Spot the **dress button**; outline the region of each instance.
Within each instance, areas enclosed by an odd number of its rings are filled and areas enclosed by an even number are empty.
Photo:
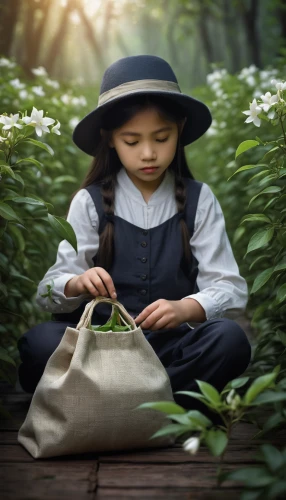
[[[147,245],[147,243],[148,242],[145,241],[141,242],[141,246],[144,247],[148,246]]]
[[[141,277],[142,280],[146,280],[147,276],[146,274],[142,274]]]
[[[146,257],[142,257],[141,260],[141,262],[145,263],[147,260],[147,258]]]
[[[146,289],[142,289],[141,291],[140,289],[140,294],[142,295],[146,295],[147,291]]]
[[[148,233],[148,231],[147,230],[143,230],[142,233],[143,235],[147,235]]]

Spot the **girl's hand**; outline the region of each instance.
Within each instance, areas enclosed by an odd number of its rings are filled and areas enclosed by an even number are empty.
[[[182,304],[183,301],[171,301],[164,299],[159,299],[146,307],[135,319],[135,324],[141,323],[140,327],[144,329],[148,329],[154,331],[167,328],[175,328],[181,324],[187,321],[185,304]]]
[[[76,277],[73,287],[78,295],[89,292],[94,296],[103,296],[112,298],[116,298],[116,293],[114,284],[112,279],[108,272],[104,268],[100,267],[94,267],[89,269],[82,274]]]

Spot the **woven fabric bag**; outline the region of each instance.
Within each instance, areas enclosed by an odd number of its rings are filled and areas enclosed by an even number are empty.
[[[175,440],[174,436],[160,436],[149,439],[155,432],[171,422],[161,411],[149,408],[134,409],[142,403],[160,401],[174,401],[169,377],[162,363],[138,326],[121,303],[116,300],[99,296],[88,303],[76,328],[67,327],[59,345],[49,358],[42,376],[33,395],[26,417],[18,433],[18,440],[34,458],[41,458],[82,453],[172,446]],[[130,331],[99,331],[91,329],[91,320],[94,308],[103,301],[112,304],[112,315],[116,310],[124,325],[131,325]]]

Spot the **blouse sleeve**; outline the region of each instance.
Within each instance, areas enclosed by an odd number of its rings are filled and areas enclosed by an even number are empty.
[[[231,319],[238,317],[245,311],[248,300],[248,287],[245,279],[240,275],[238,266],[234,256],[226,230],[224,216],[220,204],[209,186],[205,183],[203,183],[199,199],[195,222],[194,233],[190,240],[190,244],[192,252],[198,262],[198,270],[197,283],[199,292],[183,298],[192,298],[198,301],[205,310],[207,320],[219,317],[227,317]]]
[[[36,303],[44,310],[52,313],[71,312],[78,308],[83,301],[94,297],[89,293],[82,294],[76,297],[66,297],[64,293],[65,286],[68,281],[75,276],[83,273],[94,265],[92,258],[96,255],[99,246],[98,223],[98,216],[92,199],[89,193],[86,189],[81,189],[76,194],[72,200],[67,218],[74,230],[77,238],[78,255],[67,240],[60,241],[58,249],[55,264],[50,267],[38,285],[36,297]],[[51,297],[43,297],[48,291],[47,285],[52,285]]]

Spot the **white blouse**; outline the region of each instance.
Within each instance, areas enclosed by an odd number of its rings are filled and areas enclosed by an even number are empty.
[[[192,298],[198,301],[205,310],[207,320],[220,317],[236,318],[245,311],[248,300],[248,288],[245,279],[240,275],[238,266],[233,254],[225,226],[225,220],[220,204],[208,184],[203,183],[199,197],[194,226],[194,233],[190,240],[191,250],[198,262],[198,270],[197,283],[200,291],[182,298]],[[52,313],[71,312],[78,308],[84,300],[90,300],[94,297],[89,293],[82,294],[76,297],[65,297],[64,291],[67,281],[94,266],[92,259],[96,254],[99,246],[99,237],[98,233],[99,219],[94,203],[87,189],[80,189],[72,200],[67,220],[72,226],[77,237],[78,247],[78,255],[67,240],[60,241],[55,264],[50,267],[38,285],[36,301],[41,308]],[[160,185],[152,195],[147,203],[144,199],[142,194],[129,177],[123,166],[117,175],[117,181],[115,189],[115,207],[114,214],[143,229],[149,229],[157,226],[177,214],[177,208],[174,193],[174,175],[171,170],[166,170],[164,178]],[[40,296],[48,292],[47,284],[54,286],[51,293],[52,299]],[[199,324],[191,321],[190,326]]]

